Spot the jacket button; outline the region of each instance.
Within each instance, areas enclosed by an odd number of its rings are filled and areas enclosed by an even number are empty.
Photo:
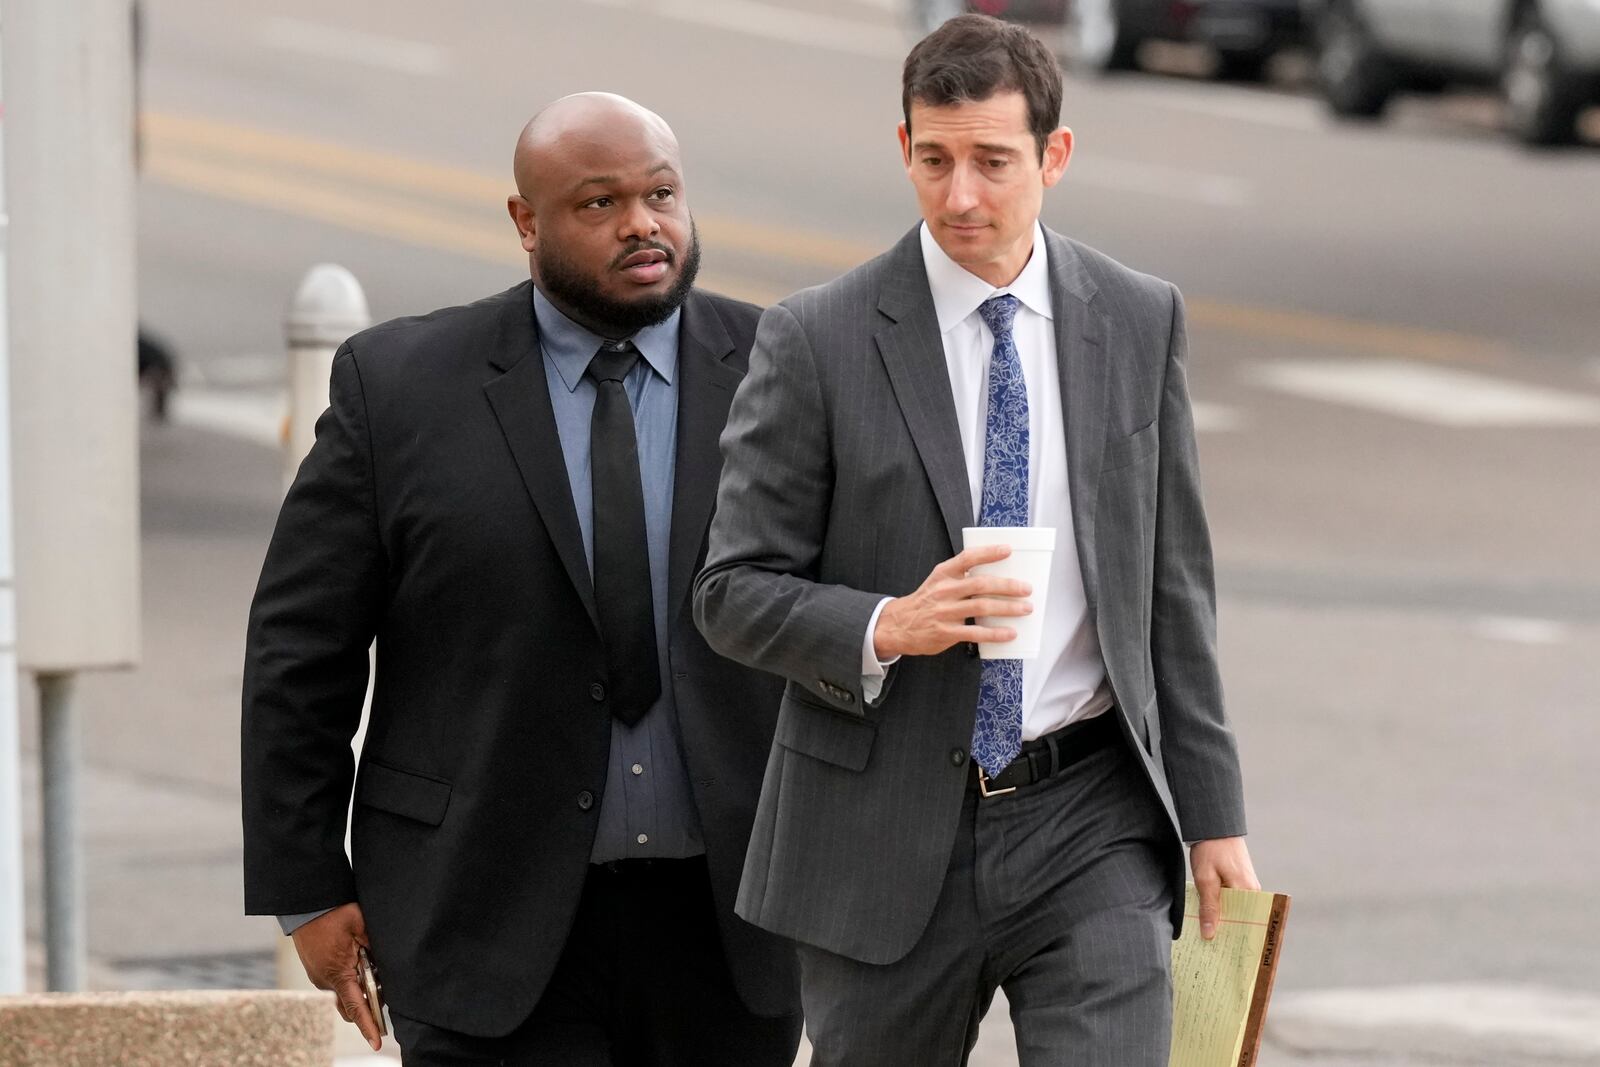
[[[967,759],[967,754],[962,748],[953,748],[949,755],[952,766],[958,768],[964,765]]]
[[[967,642],[965,646],[966,653],[969,658],[975,658],[979,656],[979,648],[976,642]]]
[[[589,688],[589,692],[592,698],[596,702],[603,702],[606,697],[606,691],[604,685],[597,681],[592,683]]]
[[[581,811],[588,811],[594,806],[594,798],[592,792],[585,790],[578,793],[577,803]]]

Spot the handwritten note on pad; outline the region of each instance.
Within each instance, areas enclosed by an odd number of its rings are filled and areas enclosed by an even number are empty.
[[[1197,890],[1187,885],[1184,931],[1173,947],[1172,974],[1175,995],[1173,1041],[1169,1067],[1251,1067],[1255,1063],[1289,905],[1288,895],[1223,888],[1216,938],[1207,943],[1200,934]]]

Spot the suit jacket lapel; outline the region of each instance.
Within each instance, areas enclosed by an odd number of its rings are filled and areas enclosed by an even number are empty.
[[[878,309],[892,321],[877,332],[876,339],[885,367],[943,518],[953,553],[963,544],[961,529],[974,524],[970,487],[942,341],[921,254],[919,228],[915,228],[892,249]]]
[[[500,334],[490,356],[490,363],[502,373],[485,384],[484,391],[505,436],[525,486],[544,523],[559,556],[594,625],[599,628],[593,588],[548,389],[534,318],[531,283],[525,283],[524,299],[512,302],[502,318]]]
[[[1104,316],[1091,303],[1098,290],[1069,241],[1046,229],[1052,305],[1066,437],[1070,501],[1077,549],[1090,612],[1096,611],[1099,578],[1095,564],[1095,522],[1099,476],[1105,444],[1108,389],[1107,324]]]
[[[693,291],[684,306],[680,328],[678,375],[678,411],[674,490],[669,548],[667,616],[670,621],[687,598],[716,498],[721,465],[719,438],[742,374],[724,361],[736,348],[707,296]]]

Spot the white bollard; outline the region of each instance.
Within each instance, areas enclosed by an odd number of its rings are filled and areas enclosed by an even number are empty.
[[[339,345],[351,335],[372,325],[364,290],[351,272],[336,264],[319,264],[307,272],[294,296],[285,321],[289,355],[288,412],[285,428],[285,486],[291,482],[313,442],[315,421],[326,408],[332,360]]]
[[[308,271],[293,297],[285,321],[288,350],[288,408],[284,426],[284,484],[287,489],[314,442],[316,420],[327,407],[331,366],[335,353],[344,340],[372,324],[364,290],[349,269],[333,264],[319,264]],[[279,940],[276,961],[277,986],[281,989],[312,989],[290,938]],[[365,729],[365,710],[361,729],[352,745],[358,752]]]

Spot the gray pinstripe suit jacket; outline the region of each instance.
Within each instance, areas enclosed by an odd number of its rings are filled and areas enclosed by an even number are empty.
[[[715,651],[788,679],[741,886],[737,913],[764,929],[868,963],[891,963],[910,951],[932,914],[954,840],[978,693],[980,662],[966,647],[898,661],[872,707],[860,691],[860,660],[867,623],[880,597],[913,592],[936,564],[955,554],[973,511],[952,394],[916,229],[888,252],[828,284],[796,294],[765,312],[721,442],[725,460],[706,562],[695,586],[695,619]],[[1183,879],[1180,842],[1244,833],[1243,799],[1236,747],[1225,717],[1216,660],[1213,573],[1186,379],[1183,307],[1176,289],[1046,229],[1076,538],[1087,595],[1125,735],[1172,820],[1173,877]],[[1182,920],[1182,885],[1175,894],[1174,927]]]

